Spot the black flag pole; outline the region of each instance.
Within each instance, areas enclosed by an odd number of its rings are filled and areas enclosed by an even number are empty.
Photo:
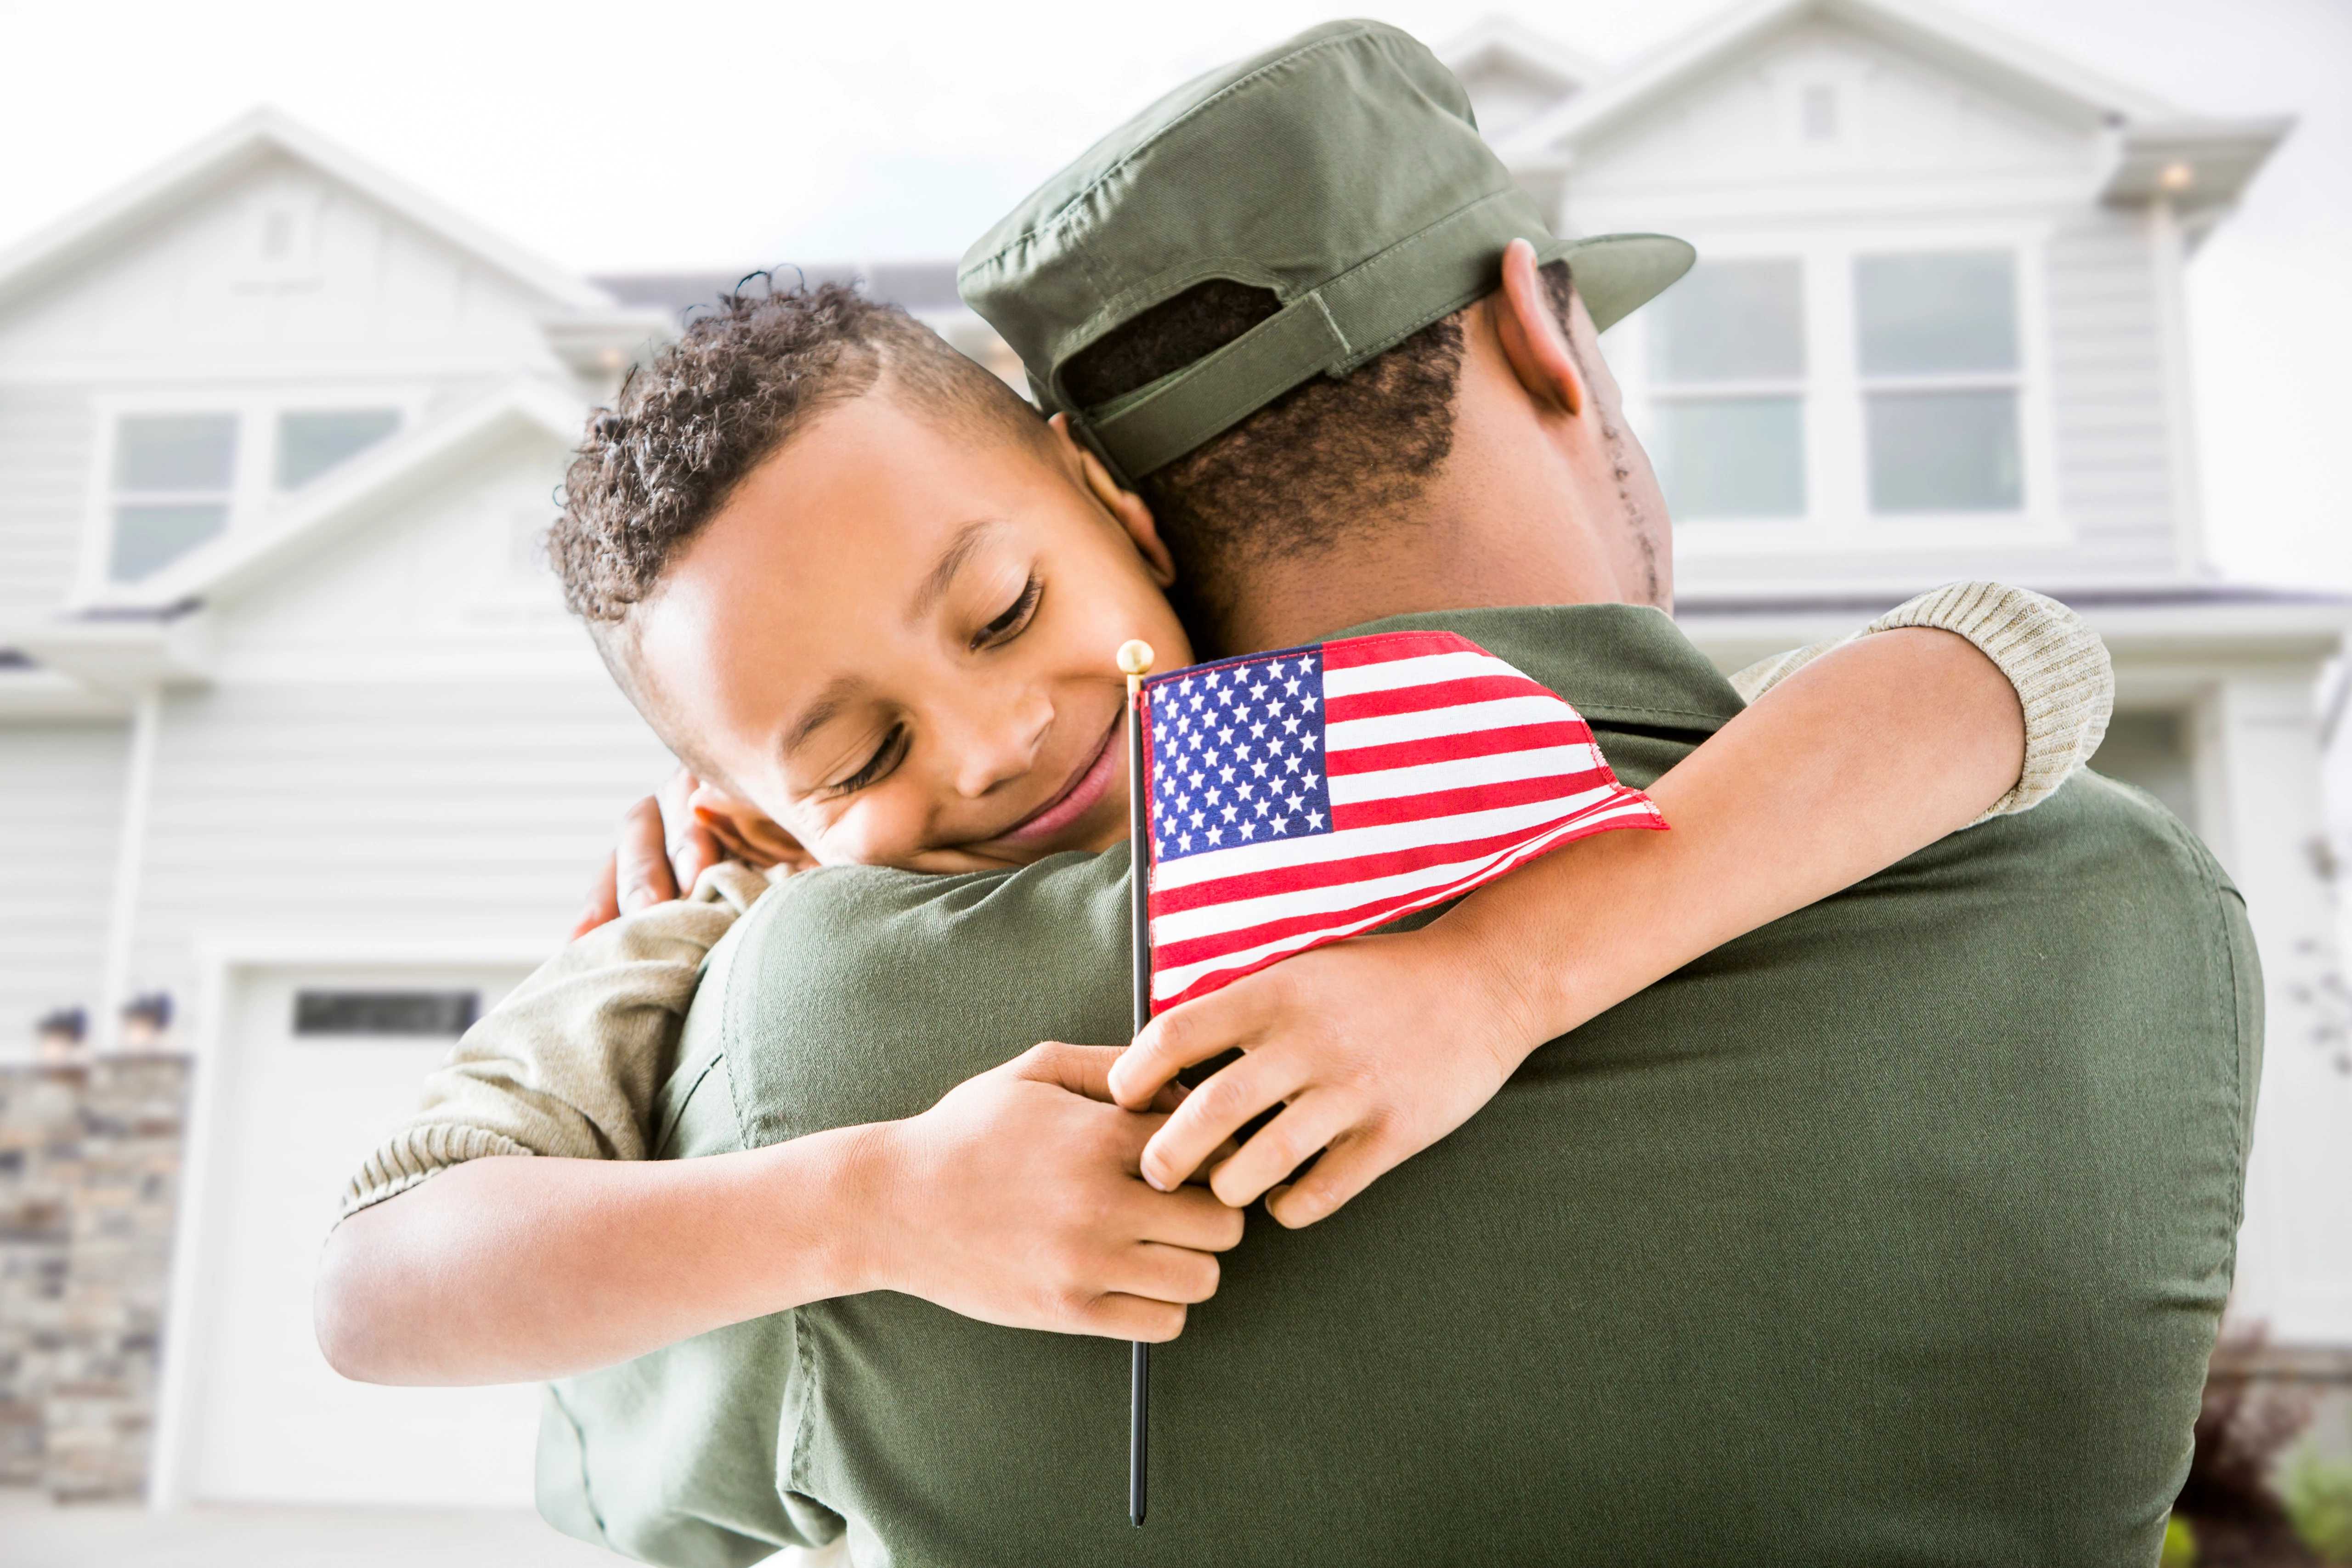
[[[1130,904],[1133,1031],[1139,1035],[1150,1020],[1150,958],[1148,916],[1148,876],[1150,842],[1144,767],[1141,681],[1153,664],[1153,651],[1147,643],[1131,639],[1118,649],[1118,662],[1128,681],[1127,752],[1130,826]],[[1130,1436],[1129,1479],[1129,1510],[1131,1526],[1139,1527],[1144,1523],[1147,1507],[1150,1344],[1138,1340],[1130,1347]]]

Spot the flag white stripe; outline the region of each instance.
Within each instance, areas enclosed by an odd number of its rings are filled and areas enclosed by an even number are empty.
[[[1324,694],[1329,698],[1458,680],[1499,676],[1528,679],[1523,672],[1485,651],[1461,651],[1419,656],[1340,668],[1324,668]]]
[[[1449,880],[1475,862],[1466,860],[1425,866],[1384,876],[1239,899],[1154,917],[1150,925],[1154,944],[1164,946],[1306,916],[1355,908],[1376,900],[1409,893]],[[1456,832],[1448,832],[1435,842],[1468,842],[1473,840]],[[1584,813],[1567,809],[1558,814],[1563,820],[1579,819]],[[1597,821],[1610,815],[1606,810],[1591,813]]]
[[[1364,773],[1332,776],[1328,782],[1328,797],[1335,805],[1554,775],[1567,777],[1587,773],[1598,765],[1598,753],[1591,745],[1533,748],[1518,752],[1402,766]]]
[[[1156,1002],[1179,995],[1206,977],[1223,972],[1251,967],[1258,962],[1380,926],[1451,895],[1442,889],[1335,927],[1294,933],[1255,946],[1152,974],[1152,994]],[[1506,868],[1539,852],[1570,832],[1648,808],[1647,802],[1631,802],[1563,822],[1538,837],[1455,868],[1457,874],[1444,888],[1478,880],[1489,868]]]
[[[1532,802],[1422,820],[1269,840],[1192,854],[1157,863],[1151,872],[1154,891],[1171,891],[1209,881],[1414,847],[1434,842],[1473,841],[1544,824],[1565,812],[1583,809],[1612,794],[1611,786],[1604,784],[1567,798]]]
[[[1416,711],[1327,723],[1326,749],[1331,754],[1349,749],[1457,734],[1488,729],[1575,721],[1575,710],[1554,697],[1532,694]]]

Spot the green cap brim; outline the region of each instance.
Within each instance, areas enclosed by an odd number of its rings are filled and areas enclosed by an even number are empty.
[[[1697,254],[1688,242],[1673,237],[1653,234],[1616,234],[1559,243],[1542,260],[1563,259],[1569,262],[1578,294],[1581,297],[1598,331],[1604,331],[1660,294],[1691,269]]]

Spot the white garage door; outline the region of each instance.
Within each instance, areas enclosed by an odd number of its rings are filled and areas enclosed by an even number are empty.
[[[490,966],[423,969],[249,969],[231,973],[224,1027],[206,1094],[194,1241],[195,1275],[179,1300],[190,1310],[168,1353],[187,1357],[173,1428],[180,1444],[173,1490],[194,1500],[529,1506],[539,1394],[535,1385],[450,1390],[388,1388],[345,1383],[326,1365],[313,1340],[310,1307],[313,1271],[343,1183],[367,1151],[415,1103],[421,1081],[472,1014],[494,1004],[523,972]]]

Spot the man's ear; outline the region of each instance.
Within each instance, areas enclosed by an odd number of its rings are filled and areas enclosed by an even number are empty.
[[[1154,582],[1164,591],[1174,584],[1177,574],[1172,556],[1157,531],[1156,520],[1146,503],[1138,494],[1120,486],[1093,451],[1071,433],[1067,413],[1056,413],[1048,423],[1078,467],[1090,494],[1116,519],[1141,555]]]
[[[1524,238],[1512,241],[1504,253],[1502,297],[1490,304],[1504,353],[1518,382],[1539,405],[1571,417],[1580,415],[1590,394],[1537,265],[1535,247]]]

